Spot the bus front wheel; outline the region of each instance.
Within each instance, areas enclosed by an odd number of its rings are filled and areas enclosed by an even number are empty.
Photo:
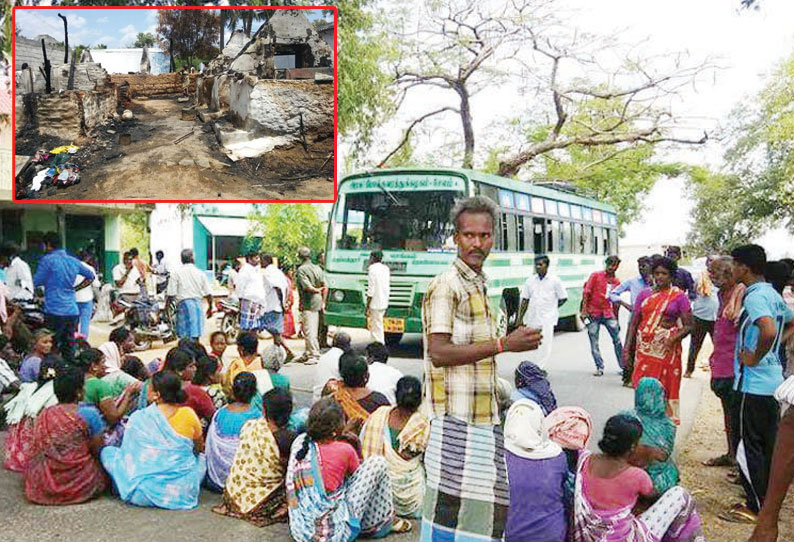
[[[386,345],[391,346],[395,346],[399,344],[403,336],[403,333],[385,333],[384,336]]]

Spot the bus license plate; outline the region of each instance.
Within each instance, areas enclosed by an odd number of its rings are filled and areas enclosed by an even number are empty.
[[[391,333],[403,333],[405,329],[405,319],[401,318],[390,318],[386,317],[388,318],[384,318],[384,332]]]

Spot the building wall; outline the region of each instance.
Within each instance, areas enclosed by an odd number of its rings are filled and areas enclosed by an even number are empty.
[[[158,75],[120,74],[116,74],[110,75],[111,82],[117,85],[125,83],[129,83],[132,96],[150,96],[174,94],[182,94],[182,76],[178,73],[167,73]],[[199,74],[189,74],[190,83],[189,92],[194,93],[196,89],[196,79]]]
[[[34,69],[34,74],[39,73],[38,67],[44,67],[44,61],[40,39],[30,39],[17,36],[15,40],[14,56],[15,60],[15,66],[19,69],[24,62]],[[44,36],[46,45],[47,57],[52,64],[63,63],[64,49],[62,46],[55,45],[56,40],[49,36]],[[70,48],[69,60],[71,60],[72,49]]]
[[[208,241],[211,237],[208,230],[202,225],[198,218],[194,216],[193,219],[193,245],[195,265],[200,269],[205,270],[209,268],[209,260],[211,255],[208,254],[207,247]]]

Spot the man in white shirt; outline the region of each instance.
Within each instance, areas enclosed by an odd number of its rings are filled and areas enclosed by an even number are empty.
[[[333,338],[332,347],[326,352],[320,356],[315,372],[315,384],[313,387],[313,402],[318,401],[322,395],[322,391],[329,380],[334,379],[342,379],[339,370],[339,360],[344,353],[351,350],[351,338],[346,332],[337,332]]]
[[[6,267],[6,283],[9,289],[8,298],[11,300],[29,300],[33,298],[34,288],[32,274],[29,265],[19,257],[20,251],[19,246],[12,242],[4,244],[0,253],[0,267]]]
[[[367,385],[371,390],[379,392],[386,396],[392,405],[396,405],[396,389],[397,381],[404,376],[399,370],[394,367],[387,365],[389,354],[388,350],[384,344],[379,342],[373,342],[366,347],[367,361],[369,365],[369,378]]]
[[[141,290],[140,283],[142,279],[137,267],[133,263],[133,255],[129,252],[125,252],[123,256],[123,261],[115,266],[112,271],[112,277],[115,285],[118,289],[120,296],[127,301],[132,301],[139,297]]]
[[[197,268],[194,264],[194,255],[192,249],[184,249],[181,254],[182,266],[172,273],[168,285],[168,298],[176,298],[177,312],[176,331],[179,338],[185,338],[197,340],[202,336],[204,324],[204,314],[202,313],[201,302],[203,296],[208,302],[207,318],[211,317],[213,309],[212,297],[209,282],[206,274]]]
[[[535,329],[542,329],[543,340],[537,350],[528,352],[529,359],[543,370],[550,359],[554,329],[559,317],[559,308],[567,299],[567,293],[560,279],[556,276],[548,273],[549,263],[549,258],[543,254],[535,258],[535,266],[536,274],[527,279],[521,289],[520,295],[521,299],[518,317],[518,323]]]
[[[255,251],[249,251],[246,255],[237,277],[236,293],[240,299],[240,331],[259,331],[262,327],[262,320],[266,295],[264,278],[260,266],[260,255]]]
[[[265,289],[264,308],[262,319],[262,328],[272,335],[275,344],[283,347],[286,354],[285,364],[294,359],[294,354],[282,340],[282,336],[284,329],[284,308],[288,293],[289,284],[287,278],[274,262],[272,256],[268,254],[260,254],[260,260],[263,270],[263,277]]]
[[[88,285],[81,275],[75,278],[75,300],[77,303],[79,313],[78,332],[81,337],[87,341],[89,340],[90,328],[90,323],[93,315],[94,301],[94,288],[100,288],[101,284],[94,268],[88,262],[91,256],[85,251],[81,256],[81,265],[91,271],[95,276],[94,280]]]
[[[385,344],[384,327],[383,319],[388,306],[390,286],[390,269],[382,263],[383,253],[379,250],[371,251],[368,270],[368,279],[366,297],[366,306],[367,324],[373,341]]]
[[[161,293],[165,291],[167,286],[169,274],[169,267],[164,257],[164,253],[162,250],[158,250],[155,254],[157,262],[154,267],[153,274],[155,275],[156,293]]]

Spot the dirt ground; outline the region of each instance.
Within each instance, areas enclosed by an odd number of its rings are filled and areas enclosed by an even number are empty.
[[[747,541],[752,532],[752,526],[730,523],[719,519],[718,515],[735,502],[740,502],[744,499],[741,486],[729,482],[726,477],[729,468],[705,467],[701,462],[727,451],[727,445],[723,428],[723,415],[719,399],[708,388],[709,373],[701,369],[695,373],[695,377],[704,380],[704,390],[699,409],[692,431],[682,449],[678,461],[682,477],[682,485],[690,490],[697,501],[698,510],[702,517],[704,532],[708,541],[743,542]],[[780,517],[778,541],[782,542],[794,540],[794,491],[790,490]],[[705,358],[701,354],[700,361]]]
[[[111,121],[94,129],[93,136],[73,142],[82,147],[71,160],[80,166],[81,183],[65,188],[41,190],[40,199],[130,200],[172,199],[177,200],[213,200],[234,199],[257,200],[333,200],[335,196],[333,178],[333,138],[315,141],[309,136],[306,150],[301,143],[285,148],[276,149],[260,157],[231,162],[220,149],[210,124],[203,125],[200,120],[181,121],[181,109],[188,104],[176,102],[176,97],[155,99],[137,99],[126,105],[136,115],[132,121]],[[51,137],[41,138],[28,133],[17,138],[16,154],[33,154],[37,148],[49,148],[66,143]],[[133,140],[129,145],[119,145],[119,135],[128,132]],[[173,141],[193,130],[192,134],[177,144]]]

